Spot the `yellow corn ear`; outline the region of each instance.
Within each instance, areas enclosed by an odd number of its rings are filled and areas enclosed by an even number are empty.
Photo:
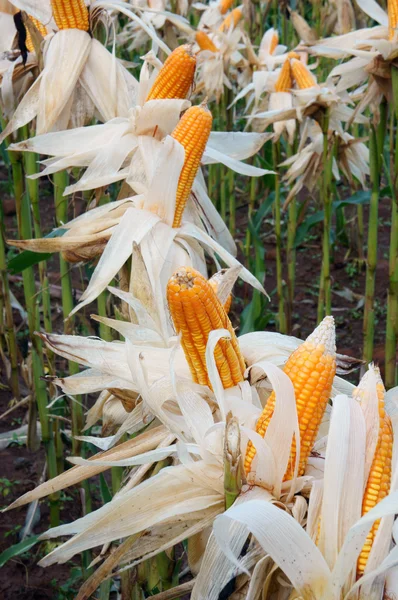
[[[293,78],[297,85],[299,89],[304,89],[314,87],[316,84],[316,80],[312,74],[304,64],[299,60],[293,57],[290,62],[291,62],[291,66]]]
[[[166,60],[163,66],[159,72],[150,91],[146,100],[181,98],[186,98],[193,84],[196,65],[196,57],[192,54],[192,44],[186,44],[180,46],[174,50]]]
[[[197,383],[211,387],[208,375],[205,357],[208,336],[212,330],[226,329],[230,332],[231,339],[222,339],[217,343],[214,354],[217,367],[224,389],[230,388],[242,381],[245,369],[245,363],[232,325],[224,309],[212,287],[204,276],[190,267],[182,267],[170,278],[167,288],[167,301],[174,325],[177,333],[181,334],[181,342],[193,379]]]
[[[223,277],[222,272],[217,272],[208,280],[210,285],[211,285],[216,294],[218,295],[218,293],[219,287]],[[232,294],[229,294],[229,295],[223,306],[224,306],[225,312],[228,314],[230,310],[232,302]]]
[[[279,41],[279,36],[277,31],[276,30],[273,34],[270,45],[269,52],[272,55],[278,45]]]
[[[227,32],[231,27],[235,28],[238,23],[242,17],[243,15],[242,9],[240,7],[236,7],[238,8],[233,9],[224,20],[220,26],[219,29],[220,32]]]
[[[185,152],[184,163],[180,174],[176,196],[176,205],[173,224],[174,229],[180,227],[183,213],[187,201],[196,175],[200,166],[200,162],[210,134],[212,125],[212,115],[205,105],[191,107],[186,111],[171,135],[175,139],[183,145]]]
[[[277,80],[275,84],[275,92],[286,92],[290,90],[293,86],[291,66],[289,60],[285,60],[281,69]]]
[[[40,21],[33,17],[29,15],[29,18],[43,38],[47,35],[47,30],[46,28]],[[26,26],[26,46],[29,52],[34,52],[34,47],[31,35],[29,30]]]
[[[219,4],[219,9],[221,14],[224,15],[231,7],[234,1],[235,0],[221,0]]]
[[[391,40],[395,37],[398,24],[398,0],[388,0],[388,12],[389,34],[389,39]]]
[[[374,456],[365,490],[362,503],[362,516],[368,512],[378,504],[381,500],[387,496],[390,490],[391,480],[393,441],[393,431],[390,417],[386,414],[384,404],[385,389],[379,374],[379,371],[375,369],[378,376],[377,390],[379,409],[379,427],[378,440]],[[364,573],[369,556],[381,520],[376,520],[368,534],[364,545],[357,561],[357,577],[361,577]],[[356,390],[360,390],[360,385]]]
[[[212,52],[217,52],[218,50],[214,43],[213,42],[205,32],[201,31],[197,31],[195,37],[196,41],[199,46],[201,50],[208,50]]]
[[[330,395],[334,376],[336,371],[335,331],[333,317],[327,316],[301,346],[297,348],[291,355],[285,365],[284,370],[291,380],[294,387],[300,434],[300,453],[298,475],[300,476],[304,474],[308,458],[315,441]],[[275,393],[272,392],[256,425],[256,432],[264,437],[275,408]],[[292,479],[296,457],[296,443],[293,439],[289,463],[283,480]],[[245,472],[249,473],[256,452],[254,446],[249,441],[245,461]]]
[[[89,29],[89,14],[86,6],[84,0],[51,0],[52,9],[55,22],[59,30],[70,29],[78,29],[88,31]]]

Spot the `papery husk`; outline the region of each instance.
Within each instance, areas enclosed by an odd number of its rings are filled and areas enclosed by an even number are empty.
[[[89,459],[93,466],[75,466],[67,471],[44,483],[19,498],[4,510],[6,511],[21,506],[70,486],[105,471],[108,467],[95,465],[95,460],[101,458],[116,460],[134,456],[142,453],[154,448],[161,443],[168,433],[165,427],[160,426],[144,433],[105,452],[101,452]]]
[[[316,42],[318,38],[316,33],[310,26],[304,18],[296,11],[290,10],[290,18],[295,29],[300,39],[305,42],[311,44]]]

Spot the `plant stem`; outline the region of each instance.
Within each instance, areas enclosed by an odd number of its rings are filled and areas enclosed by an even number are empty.
[[[397,383],[398,374],[396,356],[397,351],[398,329],[398,178],[398,142],[394,128],[394,115],[396,126],[398,121],[398,69],[392,66],[392,77],[394,100],[395,116],[393,112],[391,116],[390,139],[395,141],[394,165],[392,160],[390,160],[391,213],[390,247],[389,250],[389,281],[387,301],[386,331],[385,350],[385,384],[387,389],[394,387]]]
[[[287,328],[284,300],[284,290],[285,284],[283,279],[282,256],[282,244],[281,221],[281,205],[280,178],[278,173],[278,169],[280,150],[280,146],[279,141],[273,144],[273,155],[274,169],[276,173],[275,178],[275,195],[274,212],[275,224],[276,246],[276,275],[277,283],[278,305],[278,328],[281,333],[286,334]]]
[[[331,287],[330,264],[330,242],[332,209],[332,200],[330,188],[330,181],[333,156],[333,152],[329,151],[329,111],[327,110],[324,115],[323,120],[323,165],[324,171],[322,177],[322,187],[321,187],[323,211],[324,211],[323,228],[322,259],[322,271],[321,275],[318,308],[318,323],[322,320],[325,315],[331,315]]]
[[[68,264],[61,254],[59,258],[60,264],[60,271],[62,302],[63,315],[65,320],[64,325],[64,329],[65,333],[71,333],[73,329],[74,319],[67,319],[74,306],[72,284]],[[55,209],[57,225],[60,226],[68,221],[68,201],[63,195],[65,189],[68,183],[68,175],[66,171],[62,171],[54,174],[53,178]],[[71,405],[72,429],[72,451],[75,456],[80,455],[81,446],[81,442],[75,438],[80,434],[83,427],[83,408],[79,395]],[[70,375],[79,373],[79,367],[77,363],[70,361],[68,364]]]
[[[363,358],[367,363],[371,362],[373,354],[374,334],[374,304],[375,282],[377,259],[378,217],[379,189],[380,178],[379,167],[379,160],[375,128],[372,123],[370,130],[369,151],[370,149],[370,174],[372,189],[370,202],[368,232],[367,265],[366,269],[365,300],[363,328],[364,338]]]
[[[42,440],[46,449],[48,473],[50,478],[57,475],[55,448],[47,406],[47,392],[46,385],[43,379],[44,373],[44,364],[41,340],[35,335],[35,331],[40,331],[40,320],[33,267],[29,267],[22,272],[26,308],[28,317],[28,324],[32,345],[32,362],[33,380],[37,406],[33,400],[29,406],[29,421],[28,444],[31,449],[36,448],[36,412],[38,408],[41,427]],[[23,239],[29,239],[32,235],[32,225],[30,205],[30,200],[28,194],[24,192],[24,182],[23,161],[20,153],[9,152],[13,176],[19,237]],[[52,526],[57,526],[59,522],[59,494],[50,495],[50,521]]]
[[[6,340],[11,369],[10,382],[12,392],[14,396],[18,401],[20,397],[18,373],[18,350],[12,310],[9,283],[7,273],[6,254],[3,233],[2,227],[0,233],[0,282],[2,305],[0,310],[5,312],[4,333]],[[2,211],[0,206],[1,214]]]
[[[293,323],[293,311],[295,287],[296,259],[296,252],[295,243],[297,224],[297,205],[296,198],[293,198],[290,202],[288,208],[287,236],[286,247],[287,277],[287,333],[291,334]],[[293,150],[290,144],[288,144],[287,155],[291,157]]]

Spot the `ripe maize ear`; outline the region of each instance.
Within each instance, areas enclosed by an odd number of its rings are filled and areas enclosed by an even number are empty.
[[[220,32],[226,32],[232,27],[234,29],[242,17],[243,15],[242,9],[240,7],[236,7],[238,8],[233,9],[224,20],[220,26],[219,29]]]
[[[277,80],[275,84],[275,92],[286,92],[290,90],[293,86],[291,66],[289,60],[285,60],[281,69]]]
[[[395,37],[398,24],[398,0],[388,0],[388,13],[389,35],[389,39],[391,40]]]
[[[277,47],[279,42],[279,38],[278,33],[276,30],[273,34],[270,45],[269,52],[272,55]]]
[[[307,461],[314,443],[330,396],[333,380],[336,370],[335,330],[333,317],[326,317],[302,345],[297,348],[291,355],[285,365],[284,370],[291,380],[294,387],[300,434],[300,453],[298,475],[303,475],[306,467]],[[256,425],[256,431],[264,437],[275,408],[275,393],[272,392]],[[289,463],[283,480],[292,479],[296,457],[296,443],[293,439]],[[245,472],[249,473],[256,452],[254,447],[249,441],[245,461]]]
[[[316,85],[316,80],[312,74],[304,64],[299,60],[293,57],[290,62],[291,62],[291,66],[293,78],[297,85],[299,89],[305,89],[313,87]]]
[[[195,36],[196,41],[199,46],[201,50],[208,50],[212,52],[217,52],[218,50],[214,43],[213,42],[206,33],[202,31],[198,31]]]
[[[196,65],[196,59],[192,52],[192,48],[191,44],[186,44],[180,46],[174,50],[166,60],[158,74],[146,100],[181,98],[186,98],[193,84]]]
[[[211,285],[216,294],[218,295],[219,286],[220,286],[222,279],[223,276],[221,271],[220,271],[216,273],[208,280],[210,285]],[[232,302],[232,294],[229,294],[229,295],[223,306],[224,306],[225,312],[228,314],[230,310]]]
[[[181,342],[193,379],[197,383],[211,387],[206,365],[205,354],[209,334],[212,330],[227,329],[231,335],[231,339],[221,339],[216,346],[214,355],[218,371],[224,388],[230,388],[242,381],[245,369],[245,365],[233,327],[224,309],[212,287],[204,276],[190,267],[182,267],[170,278],[167,288],[167,301],[176,331],[181,334]]]
[[[78,29],[88,31],[89,29],[89,14],[86,6],[84,0],[51,0],[54,19],[59,30],[68,29]]]
[[[187,201],[196,175],[200,166],[200,162],[210,134],[212,125],[212,115],[205,105],[191,107],[187,110],[172,133],[171,136],[183,145],[185,152],[184,163],[180,175],[177,189],[176,200],[176,205],[173,224],[174,229],[180,227],[183,213]]]
[[[45,26],[38,20],[35,18],[31,16],[29,16],[30,21],[32,22],[43,38],[47,35],[47,30]],[[29,52],[34,52],[34,46],[30,32],[28,28],[26,26],[26,46]]]
[[[219,4],[219,8],[220,12],[222,15],[226,13],[231,7],[234,1],[235,0],[221,0]]]
[[[384,400],[385,390],[377,368],[376,373],[379,379],[377,386],[377,390],[379,410],[379,431],[377,444],[362,502],[362,515],[366,514],[384,498],[387,496],[390,490],[392,463],[393,439],[393,431],[390,417],[385,413]],[[366,540],[357,562],[357,577],[363,576],[366,566],[375,537],[380,524],[380,520],[376,520],[373,525],[367,536]],[[360,398],[360,385],[355,395]]]

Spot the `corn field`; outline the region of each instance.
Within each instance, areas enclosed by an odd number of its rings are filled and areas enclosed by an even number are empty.
[[[398,0],[232,0],[0,0],[0,446],[3,466],[0,483],[3,530],[0,537],[1,599],[144,600],[391,600],[398,599],[398,233]]]

